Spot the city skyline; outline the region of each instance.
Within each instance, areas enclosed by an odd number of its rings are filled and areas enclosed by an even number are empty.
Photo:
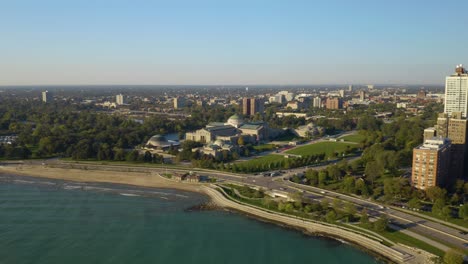
[[[253,85],[332,84],[443,84],[443,78],[451,73],[454,66],[468,61],[468,56],[461,53],[468,40],[467,36],[459,33],[460,18],[467,3],[458,3],[456,9],[443,3],[414,1],[408,2],[377,3],[373,1],[362,1],[358,4],[339,1],[316,3],[301,1],[286,4],[275,2],[252,2],[220,3],[207,1],[192,3],[141,2],[137,4],[110,1],[69,3],[50,0],[37,3],[30,1],[25,3],[9,2],[2,5],[0,33],[6,37],[0,45],[4,52],[0,67],[1,72],[0,85],[104,85],[121,84],[164,85],[228,85],[249,84]]]

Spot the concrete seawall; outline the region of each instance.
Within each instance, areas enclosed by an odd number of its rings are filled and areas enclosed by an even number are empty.
[[[379,240],[381,239],[372,239],[356,232],[351,231],[336,226],[316,223],[305,220],[304,219],[296,218],[272,212],[249,205],[245,205],[231,200],[227,198],[214,187],[203,186],[203,191],[212,198],[215,203],[223,207],[230,208],[266,219],[275,222],[283,223],[287,225],[305,230],[312,233],[318,233],[337,238],[341,238],[354,243],[364,248],[383,256],[392,261],[399,263],[406,263],[413,262],[414,256],[409,254],[384,245]]]

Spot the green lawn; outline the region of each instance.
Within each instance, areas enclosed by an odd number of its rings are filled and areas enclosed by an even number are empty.
[[[422,249],[435,255],[443,257],[444,253],[445,252],[424,242],[398,231],[391,229],[390,230],[383,232],[378,232],[379,234],[388,239],[392,241],[397,243],[401,243],[406,245]]]
[[[246,167],[250,168],[259,166],[263,166],[265,164],[269,164],[273,162],[280,162],[285,159],[282,155],[278,155],[270,154],[272,155],[268,155],[242,162],[240,162],[234,163],[239,167]]]
[[[425,215],[442,220],[442,221],[446,221],[459,226],[463,227],[468,228],[468,221],[462,220],[464,219],[456,218],[450,218],[447,220],[442,218],[435,214],[434,214],[431,212],[420,211],[419,214]]]
[[[339,142],[334,142],[329,141],[325,142],[320,142],[313,144],[302,146],[286,151],[286,153],[299,155],[303,156],[310,155],[314,155],[324,153],[326,154],[326,157],[331,157],[333,152],[344,152],[347,148],[349,145],[349,148],[354,148],[358,147],[354,144]]]
[[[351,135],[345,136],[338,138],[341,139],[342,139],[346,141],[347,142],[351,142],[360,143],[365,140],[365,136],[358,134],[355,134]]]
[[[276,148],[276,145],[272,144],[261,144],[263,145],[254,146],[252,147],[256,150],[260,152],[272,150]]]

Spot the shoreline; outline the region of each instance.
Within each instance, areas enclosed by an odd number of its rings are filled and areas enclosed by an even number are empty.
[[[201,194],[206,194],[200,184],[187,183],[181,184],[174,181],[168,181],[159,176],[148,175],[148,173],[140,172],[128,172],[106,171],[75,169],[52,168],[39,165],[24,165],[18,166],[4,165],[0,167],[0,174],[27,176],[33,177],[68,181],[86,183],[101,183],[120,184],[138,187],[170,189],[193,192]]]
[[[214,189],[204,184],[194,183],[182,183],[167,179],[161,176],[144,172],[125,172],[75,169],[51,168],[40,165],[31,165],[11,166],[0,166],[0,174],[6,174],[14,177],[14,175],[36,178],[58,180],[68,182],[113,184],[147,188],[172,189],[191,192],[206,195],[214,203],[223,209],[232,210],[233,212],[240,213],[257,220],[268,223],[272,223],[288,229],[300,231],[306,235],[335,240],[348,244],[374,257],[380,261],[398,263],[397,259],[404,259],[405,254],[387,246],[381,245],[377,241],[373,241],[369,238],[357,235],[351,236],[344,234],[345,230],[316,223],[307,223],[293,218],[266,212],[250,206],[240,204],[230,200]],[[413,262],[414,258],[404,262]],[[366,243],[374,244],[368,247]]]

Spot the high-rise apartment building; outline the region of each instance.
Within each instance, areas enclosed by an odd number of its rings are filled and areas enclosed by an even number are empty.
[[[449,174],[451,142],[445,138],[433,138],[431,139],[426,139],[423,144],[417,147],[413,151],[413,161],[411,181],[412,184],[415,188],[423,190],[435,186],[440,186],[444,187],[448,181]]]
[[[47,91],[43,91],[42,94],[42,101],[45,103],[49,103],[53,101],[53,98],[51,93]]]
[[[364,101],[366,98],[366,92],[364,90],[360,90],[359,93],[360,101]]]
[[[263,111],[263,103],[260,99],[252,98],[243,98],[242,104],[243,114],[243,115],[247,116],[254,115],[257,113],[262,113]]]
[[[343,106],[341,98],[334,97],[336,98],[328,98],[326,101],[326,108],[329,109],[341,109]]]
[[[453,183],[456,178],[468,178],[467,172],[468,168],[466,164],[468,161],[467,157],[468,129],[468,122],[466,118],[462,118],[462,112],[452,112],[451,117],[444,113],[440,114],[437,120],[436,131],[437,136],[449,138],[451,141],[452,146],[451,149],[451,158],[450,167],[451,183]]]
[[[119,95],[116,95],[116,104],[118,105],[122,105],[126,104],[125,96],[121,94],[117,94]]]
[[[320,108],[322,107],[322,100],[321,98],[317,96],[317,98],[316,96],[313,100],[313,107]]]
[[[456,73],[446,77],[445,94],[445,107],[444,112],[451,116],[452,112],[461,112],[463,118],[467,118],[468,104],[468,74],[461,64],[456,66],[455,72]]]
[[[345,90],[339,90],[339,94],[341,98],[344,98],[345,96]]]
[[[175,97],[173,101],[174,105],[174,109],[178,109],[182,108],[186,106],[186,102],[184,97]]]

